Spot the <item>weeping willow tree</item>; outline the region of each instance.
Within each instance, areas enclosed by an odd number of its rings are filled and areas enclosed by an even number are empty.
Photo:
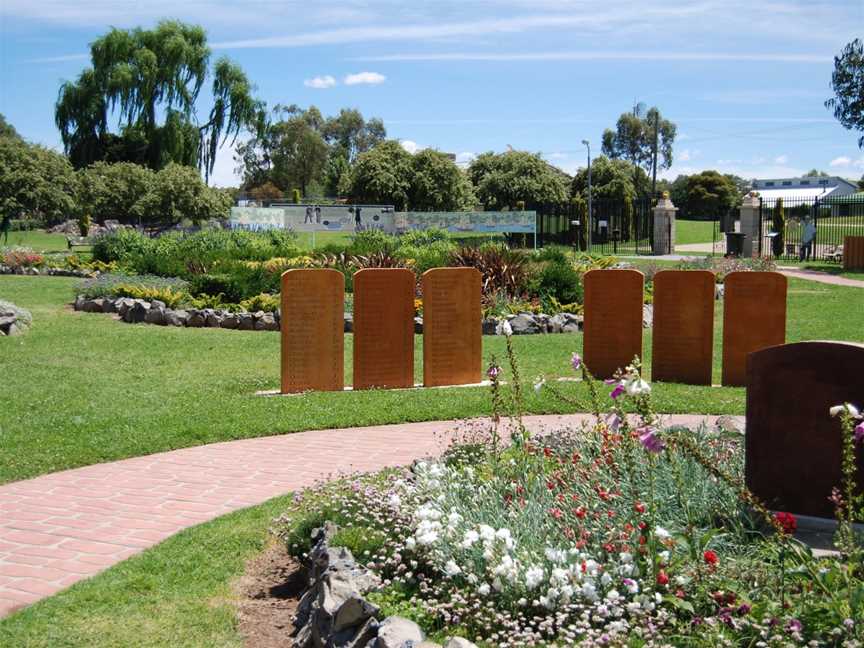
[[[80,168],[100,160],[109,162],[130,161],[158,170],[172,162],[188,166],[198,166],[208,179],[213,170],[217,149],[229,140],[232,145],[242,130],[259,131],[265,118],[264,104],[253,97],[253,87],[240,67],[226,58],[219,58],[210,69],[210,51],[203,28],[174,21],[162,21],[154,29],[112,30],[91,44],[91,67],[84,70],[74,82],[68,81],[61,86],[55,108],[55,121],[60,131],[66,152],[75,167]],[[212,78],[212,106],[204,122],[197,116],[198,98],[208,79]],[[115,121],[117,133],[110,130]]]

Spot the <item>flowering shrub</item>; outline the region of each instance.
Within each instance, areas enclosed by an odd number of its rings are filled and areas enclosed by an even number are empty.
[[[776,265],[772,259],[763,257],[751,258],[726,258],[708,256],[700,259],[692,259],[679,262],[677,269],[689,269],[708,270],[714,273],[716,282],[722,284],[729,273],[739,271],[772,271],[776,270]]]
[[[12,268],[24,268],[37,267],[42,265],[44,261],[43,255],[36,253],[31,248],[18,247],[7,250],[3,255],[3,264]]]

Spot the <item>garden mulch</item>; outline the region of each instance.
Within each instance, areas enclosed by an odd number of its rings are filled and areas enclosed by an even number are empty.
[[[0,486],[0,618],[53,594],[154,545],[186,528],[345,473],[375,471],[437,454],[464,425],[461,421],[441,421],[356,428],[314,431],[212,444],[77,468]],[[539,432],[553,427],[578,426],[591,420],[590,414],[525,416],[524,423],[530,430]],[[717,418],[694,415],[671,415],[665,418],[668,425],[697,425],[707,418],[712,425]]]

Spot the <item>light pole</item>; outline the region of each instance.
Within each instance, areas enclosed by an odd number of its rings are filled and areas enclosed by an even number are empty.
[[[590,249],[591,245],[591,235],[593,223],[592,216],[592,199],[591,176],[591,161],[590,144],[588,140],[582,140],[582,144],[587,147],[587,178],[588,200],[588,221],[586,229],[586,249]]]

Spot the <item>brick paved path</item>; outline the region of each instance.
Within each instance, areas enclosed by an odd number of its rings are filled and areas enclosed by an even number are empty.
[[[69,470],[0,486],[0,617],[61,590],[155,544],[185,528],[308,486],[336,472],[370,471],[389,466],[402,465],[437,452],[458,426],[453,422],[428,422],[374,427],[315,431],[218,443]],[[554,423],[578,424],[590,417],[578,414],[565,416],[528,416],[524,422],[535,431]],[[704,417],[685,415],[668,417],[670,424],[695,424]]]

